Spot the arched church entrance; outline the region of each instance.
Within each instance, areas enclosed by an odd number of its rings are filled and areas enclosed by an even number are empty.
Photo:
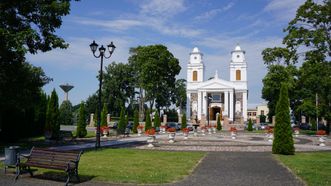
[[[210,109],[210,120],[216,120],[217,118],[216,119],[217,113],[221,113],[221,107],[215,106],[211,108]]]

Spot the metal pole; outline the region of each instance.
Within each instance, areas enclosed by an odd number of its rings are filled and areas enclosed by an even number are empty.
[[[103,69],[103,52],[101,55],[100,75],[99,80],[99,88],[98,105],[98,119],[97,126],[96,143],[96,148],[100,148],[100,132],[101,118],[101,114],[102,104],[101,100],[102,94],[102,85]]]
[[[208,103],[207,108],[207,114],[208,124],[208,128],[209,126],[209,118],[210,120],[209,115],[209,103],[210,105],[209,101],[209,97],[207,95],[207,105]]]
[[[316,92],[316,129],[318,132],[318,95]]]

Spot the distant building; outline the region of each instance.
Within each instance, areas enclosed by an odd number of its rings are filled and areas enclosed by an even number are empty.
[[[187,104],[186,108],[187,118],[194,118],[199,119],[206,117],[209,111],[210,120],[215,120],[218,113],[222,114],[223,118],[226,117],[231,121],[240,120],[247,121],[247,100],[248,96],[247,81],[247,64],[245,58],[245,51],[241,49],[238,44],[231,53],[231,60],[229,65],[230,77],[229,81],[218,78],[217,70],[214,77],[207,80],[205,77],[205,66],[203,62],[203,55],[196,46],[190,54],[190,59],[187,68]]]
[[[267,116],[269,112],[268,106],[266,104],[263,104],[256,106],[256,108],[248,108],[247,113],[247,118],[252,120],[255,123],[258,117],[260,117],[260,115],[262,115],[266,116],[266,122],[269,122],[269,120]]]

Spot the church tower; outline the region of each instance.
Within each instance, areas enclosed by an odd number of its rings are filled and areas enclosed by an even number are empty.
[[[203,59],[203,55],[199,50],[197,47],[195,47],[190,54],[190,57],[189,62],[187,66],[187,83],[193,83],[191,84],[199,83],[204,81],[204,68]]]
[[[245,59],[245,51],[240,49],[242,48],[240,47],[238,43],[237,45],[233,51],[231,52],[232,58],[231,56],[230,69],[230,81],[235,82],[246,82],[247,80],[247,65]]]

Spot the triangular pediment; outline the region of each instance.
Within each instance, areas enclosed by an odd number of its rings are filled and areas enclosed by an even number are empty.
[[[204,82],[200,84],[197,88],[200,89],[230,89],[234,88],[234,86],[232,82],[220,79],[216,78],[218,79],[212,79]]]

